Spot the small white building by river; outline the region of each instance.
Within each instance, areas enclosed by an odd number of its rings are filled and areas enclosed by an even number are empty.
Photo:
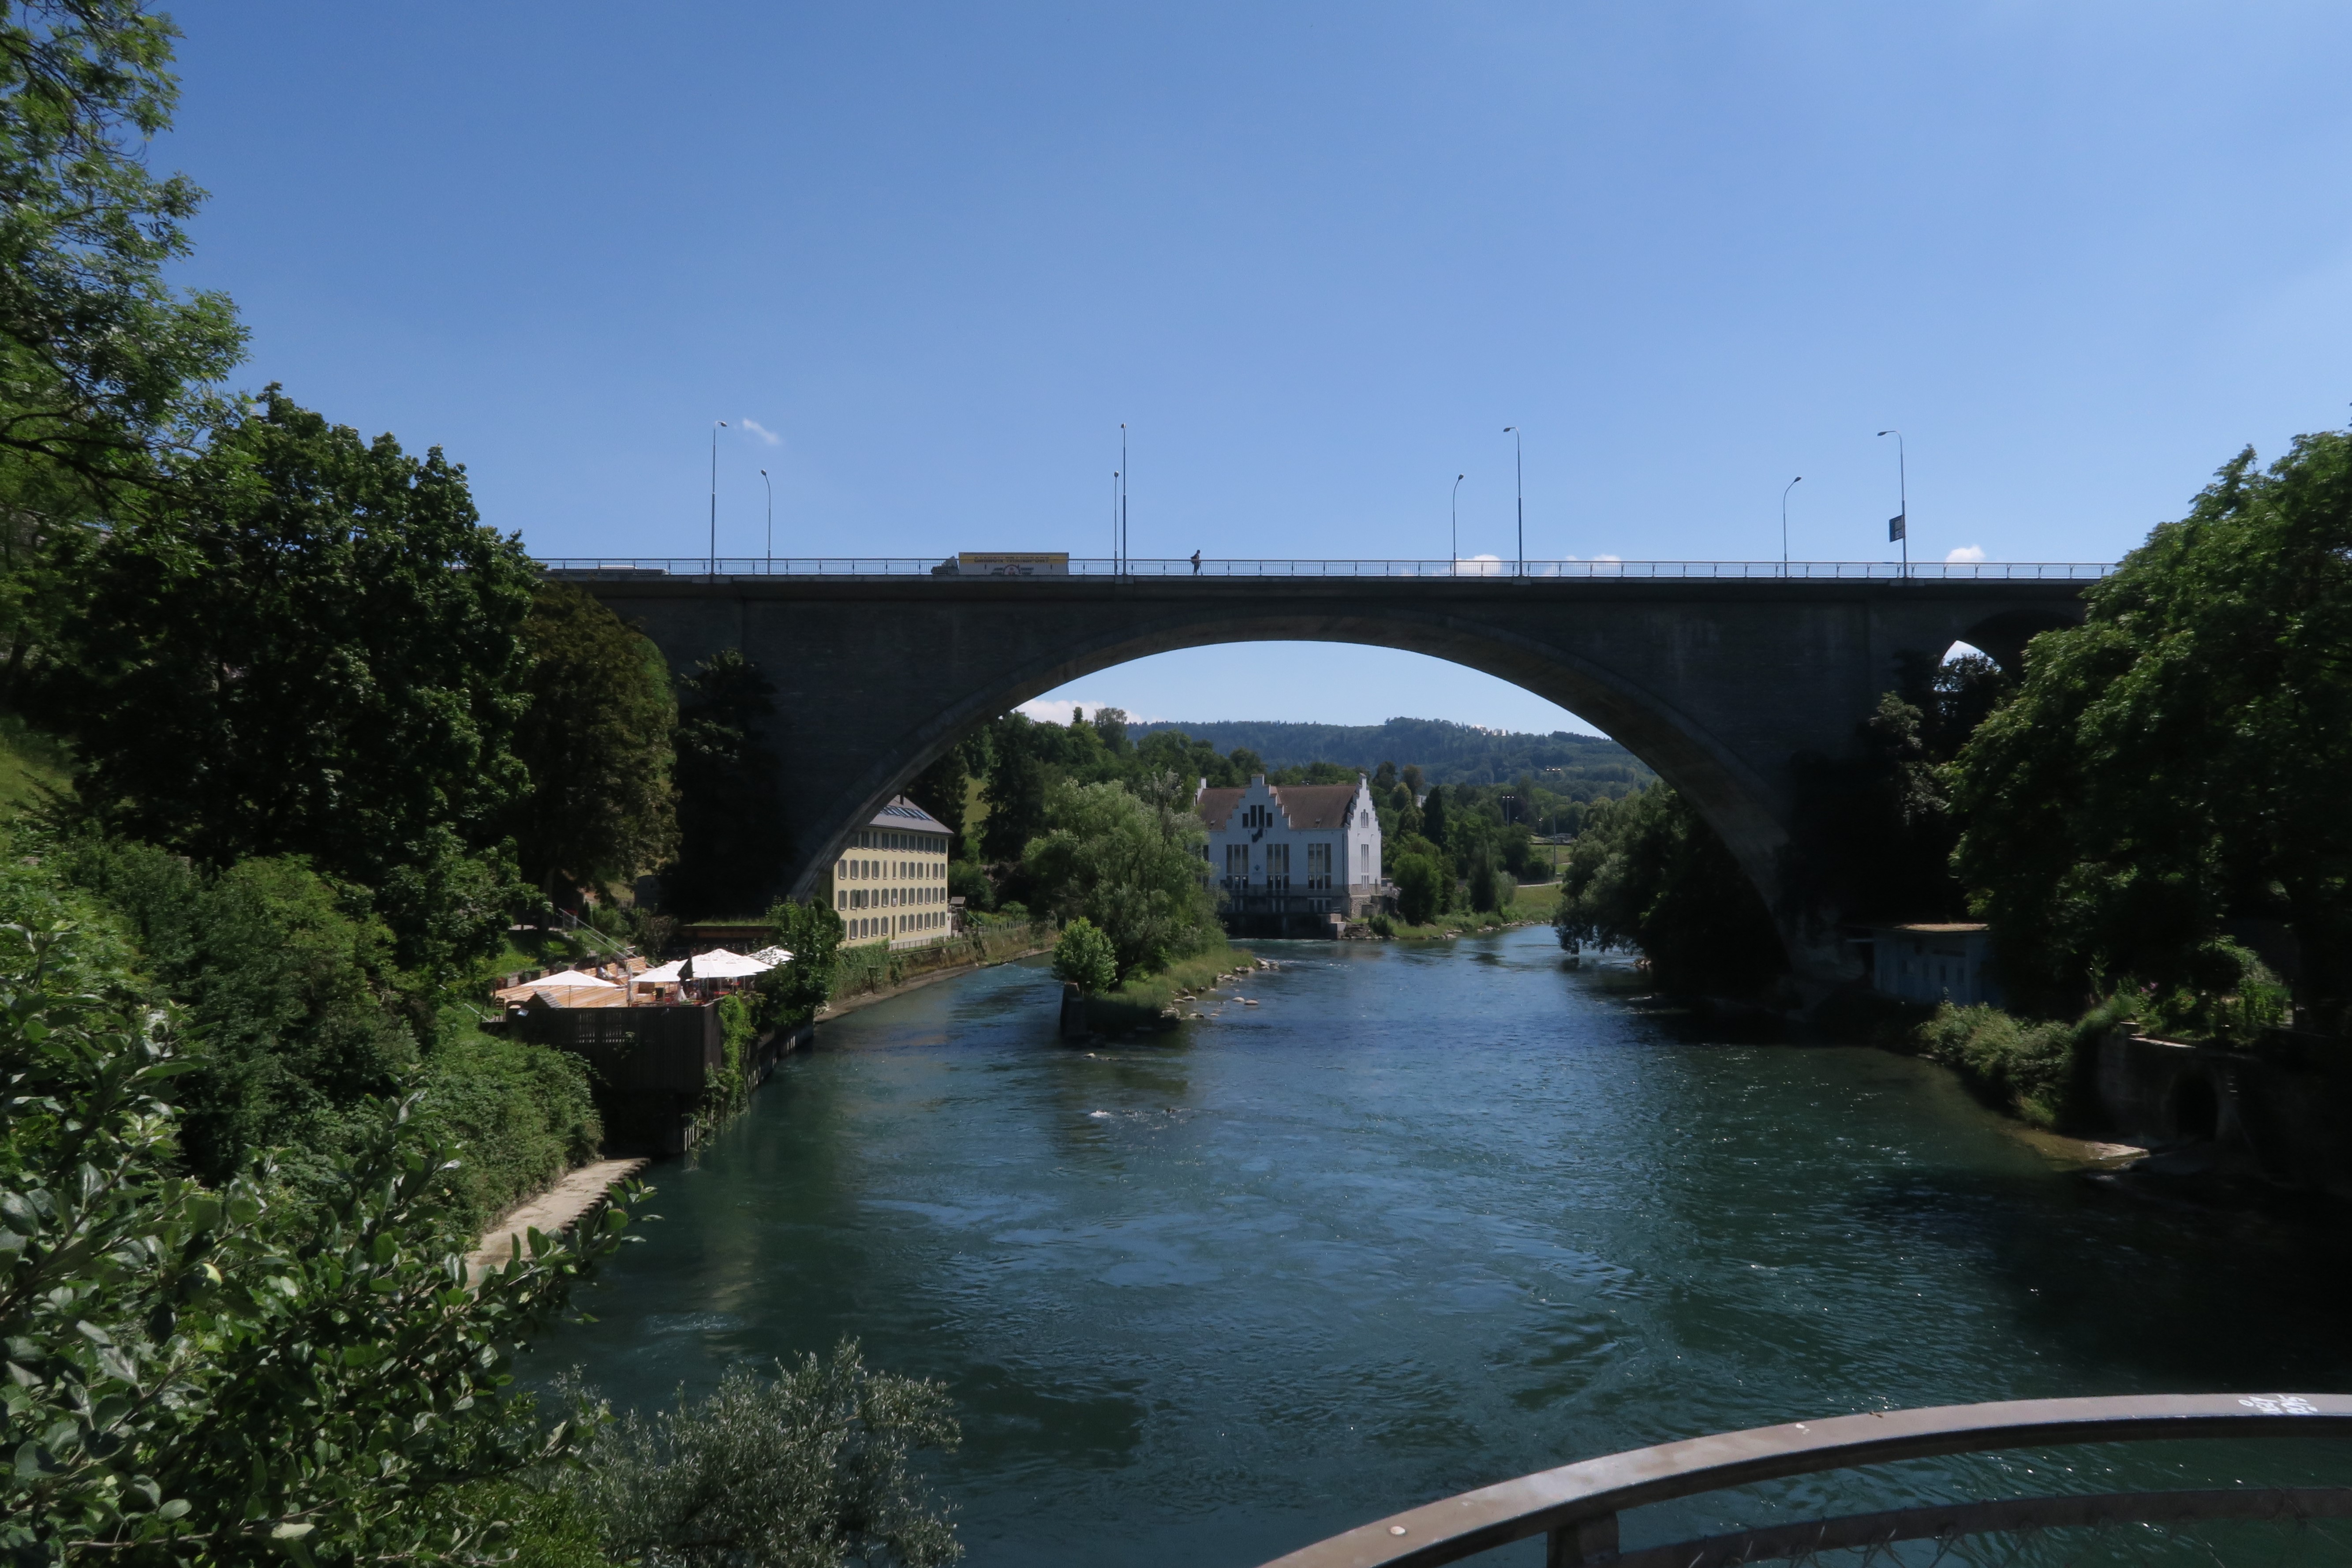
[[[1355,784],[1275,786],[1260,773],[1241,788],[1210,788],[1202,779],[1194,804],[1209,831],[1205,850],[1212,884],[1222,892],[1226,909],[1256,923],[1327,925],[1332,916],[1359,919],[1374,911],[1383,897],[1381,827],[1366,779],[1360,773]]]

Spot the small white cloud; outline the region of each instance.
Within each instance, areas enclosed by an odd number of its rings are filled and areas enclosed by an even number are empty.
[[[756,437],[766,445],[772,447],[780,445],[782,437],[752,420],[746,418],[738,421],[739,426]]]
[[[1018,710],[1035,721],[1067,726],[1074,710],[1082,710],[1090,715],[1104,706],[1117,707],[1120,704],[1086,699],[1071,700],[1041,698],[1020,705]],[[1158,718],[1130,711],[1127,713],[1129,723],[1145,723],[1160,721]]]
[[[1621,563],[1623,558],[1615,554],[1601,554],[1592,558],[1595,562],[1616,563]]]
[[[1986,552],[1982,547],[1976,545],[1969,545],[1954,549],[1948,552],[1945,559],[1948,563],[1981,563],[1987,560]]]

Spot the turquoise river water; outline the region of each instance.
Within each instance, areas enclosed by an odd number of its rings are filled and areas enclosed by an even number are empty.
[[[1858,1047],[1738,1040],[1645,1005],[1616,973],[1572,963],[1541,929],[1433,945],[1257,943],[1280,967],[1244,977],[1207,1019],[1149,1042],[1071,1048],[1054,1037],[1058,986],[1034,963],[984,970],[832,1021],[692,1163],[656,1167],[656,1221],[581,1302],[598,1321],[562,1329],[534,1358],[534,1375],[575,1363],[616,1404],[646,1405],[711,1386],[723,1368],[862,1339],[868,1363],[946,1382],[966,1438],[934,1471],[975,1567],[1109,1563],[1242,1568],[1372,1517],[1517,1473],[1679,1436],[1874,1408],[2096,1393],[2344,1389],[2352,1370],[2342,1237],[2296,1223],[2155,1204],[2031,1143],[1933,1067]],[[1628,1544],[1818,1511],[2018,1491],[2335,1479],[2352,1467],[2337,1444],[2156,1446],[1927,1463],[1777,1485],[1628,1516]],[[2206,1561],[2145,1535],[2083,1551],[2081,1537],[1971,1548],[1971,1561]],[[1541,1561],[1532,1546],[1485,1561]]]

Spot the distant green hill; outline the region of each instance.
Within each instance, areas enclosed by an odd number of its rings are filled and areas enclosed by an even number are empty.
[[[1378,726],[1344,726],[1282,721],[1130,722],[1128,732],[1135,740],[1156,731],[1178,730],[1223,753],[1244,747],[1257,753],[1271,769],[1328,762],[1373,772],[1382,761],[1419,765],[1430,784],[1508,784],[1527,773],[1549,789],[1584,797],[1618,795],[1647,784],[1656,775],[1613,740],[1559,731],[1547,735],[1492,731],[1446,721],[1397,718]]]

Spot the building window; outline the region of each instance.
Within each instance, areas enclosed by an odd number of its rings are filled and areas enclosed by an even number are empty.
[[[1307,849],[1307,885],[1309,889],[1324,889],[1331,886],[1331,846],[1328,844],[1309,844]]]
[[[1246,844],[1233,844],[1226,847],[1226,875],[1229,880],[1244,883],[1247,883],[1249,873],[1249,849]]]
[[[1286,889],[1289,878],[1289,845],[1268,845],[1265,849],[1267,879],[1269,889]]]
[[[1360,874],[1359,881],[1370,881],[1370,846],[1367,843],[1359,846],[1359,867]]]

